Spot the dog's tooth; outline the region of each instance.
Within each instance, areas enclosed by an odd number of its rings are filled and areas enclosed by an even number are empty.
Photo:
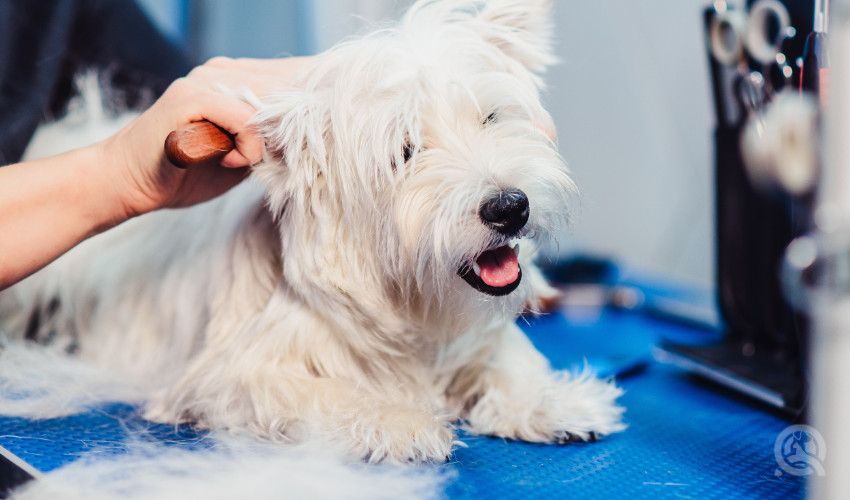
[[[520,246],[518,242],[516,242],[512,249],[517,257],[518,255],[520,250]]]
[[[481,271],[480,265],[476,262],[473,262],[472,264],[472,268],[475,274],[480,277]]]

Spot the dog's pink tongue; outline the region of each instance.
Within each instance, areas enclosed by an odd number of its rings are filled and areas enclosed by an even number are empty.
[[[513,250],[506,245],[482,254],[477,261],[480,268],[480,277],[485,284],[494,287],[503,287],[512,284],[518,279],[519,267],[516,255]]]

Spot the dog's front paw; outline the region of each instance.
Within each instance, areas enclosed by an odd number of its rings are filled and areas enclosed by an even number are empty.
[[[355,425],[354,436],[366,450],[365,457],[370,463],[408,463],[443,462],[447,460],[451,452],[454,441],[454,435],[447,423],[428,412],[403,408],[385,408],[373,412],[374,419],[362,420]]]
[[[504,386],[494,385],[489,388],[471,409],[467,419],[471,431],[479,433],[534,442],[555,443],[565,443],[579,441],[592,441],[610,434],[624,430],[626,426],[622,421],[623,408],[616,404],[616,399],[624,392],[613,383],[596,378],[586,371],[571,377],[564,373],[554,373],[542,380],[527,381],[513,380],[511,384]]]

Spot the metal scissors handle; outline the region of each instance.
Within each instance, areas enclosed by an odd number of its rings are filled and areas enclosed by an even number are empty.
[[[741,112],[741,117],[750,117],[760,113],[773,93],[772,87],[764,75],[771,64],[779,64],[778,56],[781,51],[782,43],[789,31],[790,23],[790,15],[782,3],[777,0],[759,0],[752,5],[748,13],[739,10],[722,8],[718,10],[709,27],[709,40],[711,52],[718,63],[736,70],[732,86],[732,92]],[[748,56],[762,66],[761,71],[750,71]]]
[[[777,0],[760,0],[752,5],[748,14],[732,9],[719,12],[712,22],[709,35],[712,54],[722,64],[729,66],[740,65],[746,62],[745,55],[748,55],[761,64],[768,65],[774,62],[778,54],[787,29],[790,25],[790,16],[784,5]]]

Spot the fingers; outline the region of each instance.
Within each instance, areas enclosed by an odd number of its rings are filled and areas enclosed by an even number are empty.
[[[271,75],[286,78],[290,78],[291,74],[297,72],[311,57],[286,57],[271,59],[240,58],[236,59],[224,57],[214,57],[206,62],[202,67],[207,67],[231,70],[239,70],[261,74]]]
[[[247,123],[255,112],[254,107],[236,97],[218,93],[211,93],[200,97],[198,102],[200,115],[199,119],[192,121],[208,120],[229,132],[234,138],[237,147],[225,156],[221,164],[228,167],[238,167],[256,164],[262,160],[263,142],[255,129]]]
[[[208,120],[226,130],[234,136],[237,148],[222,159],[221,165],[232,168],[255,164],[262,160],[262,141],[255,130],[246,124],[256,111],[254,107],[238,97],[218,91],[222,86],[232,89],[246,88],[259,97],[266,96],[271,90],[292,87],[299,69],[311,58],[303,57],[279,59],[232,59],[224,57],[216,57],[195,68],[185,77],[175,82],[168,90],[180,97],[179,101],[188,104],[180,111],[182,123],[176,124],[175,128],[193,121]]]
[[[255,164],[262,160],[262,140],[251,126],[246,124],[256,111],[254,107],[237,97],[212,90],[207,86],[189,78],[184,78],[173,83],[155,106],[171,116],[171,120],[165,120],[163,134],[167,136],[170,131],[184,127],[193,122],[208,120],[230,133],[234,138],[237,148],[227,155],[221,165],[229,167],[240,167]]]
[[[231,89],[235,89],[244,87],[249,89],[260,97],[280,84],[272,76],[265,74],[246,71],[236,71],[232,69],[228,69],[209,66],[204,65],[196,67],[188,74],[186,78],[198,84],[213,90],[216,90],[222,86]]]
[[[260,149],[259,157],[245,157],[239,149],[233,149],[218,162],[220,166],[230,169],[236,169],[259,163],[262,159],[262,150]]]
[[[232,59],[224,57],[216,57],[193,69],[186,77],[213,89],[220,84],[232,89],[244,87],[252,91],[255,95],[262,97],[268,94],[271,90],[292,87],[295,83],[299,70],[309,58],[305,57],[297,57],[281,59]]]

